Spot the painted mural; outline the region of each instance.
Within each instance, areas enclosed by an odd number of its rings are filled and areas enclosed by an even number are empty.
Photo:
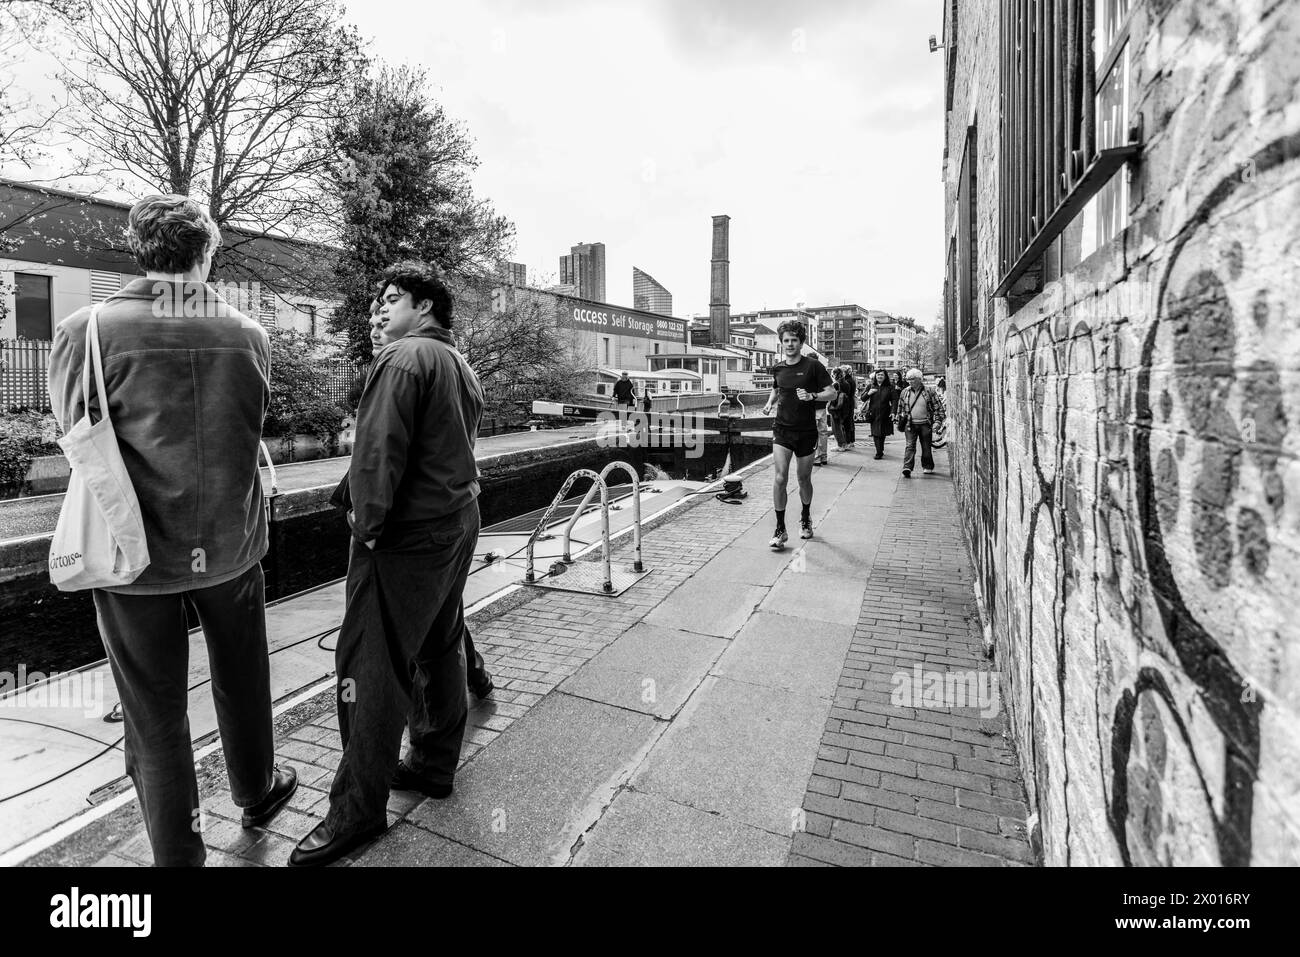
[[[1238,131],[1238,154],[1211,130],[1179,126],[1175,116],[1159,143],[1184,179],[1157,184],[1168,200],[1134,223],[1113,252],[1088,262],[1007,319],[954,367],[958,493],[1000,668],[1010,684],[1010,715],[1049,864],[1300,864],[1300,304],[1300,133],[1283,129],[1259,141],[1259,126]],[[1237,109],[1252,96],[1262,104],[1286,90],[1268,60],[1243,56],[1206,63],[1208,94],[1222,110]]]

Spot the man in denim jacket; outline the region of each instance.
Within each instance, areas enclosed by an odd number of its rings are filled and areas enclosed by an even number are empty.
[[[215,706],[232,796],[246,828],[266,823],[296,788],[296,773],[274,767],[263,577],[259,562],[269,547],[257,458],[263,418],[269,401],[269,340],[261,326],[229,306],[206,281],[221,234],[204,209],[184,196],[148,196],[129,210],[127,239],[144,275],[98,306],[100,341],[108,403],[120,450],[140,504],[151,564],[132,584],[93,591],[100,631],[123,707],[126,773],[133,779],[157,865],[202,865],[205,853],[187,710],[189,677],[186,602],[197,612],[208,648]],[[52,407],[65,433],[84,415],[81,381],[90,308],[80,309],[58,325],[51,351],[49,385]],[[103,397],[93,396],[90,411],[98,416]]]

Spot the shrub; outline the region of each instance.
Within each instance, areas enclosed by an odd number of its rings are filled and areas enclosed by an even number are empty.
[[[264,436],[275,437],[304,433],[314,434],[327,443],[333,440],[341,426],[346,411],[326,394],[327,369],[324,360],[327,348],[325,341],[284,329],[267,329],[271,343],[271,392],[270,405],[263,427]]]
[[[20,486],[24,482],[33,458],[38,456],[59,454],[60,450],[56,443],[60,432],[52,414],[26,410],[0,413],[0,486]]]

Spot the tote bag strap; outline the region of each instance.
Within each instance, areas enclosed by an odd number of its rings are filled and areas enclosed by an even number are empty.
[[[259,440],[259,451],[266,464],[270,474],[271,484],[271,495],[278,495],[278,485],[276,469],[269,452],[269,450],[264,440]]]
[[[100,305],[96,304],[92,309],[87,325],[85,337],[82,377],[83,407],[85,416],[90,416],[91,383],[91,371],[93,366],[96,393],[99,397],[101,409],[101,420],[111,422],[103,371],[103,365],[98,326],[98,320]]]

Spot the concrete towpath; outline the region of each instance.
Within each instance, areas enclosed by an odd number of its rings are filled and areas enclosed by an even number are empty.
[[[944,453],[937,474],[900,478],[901,442],[893,441],[883,462],[860,450],[838,454],[815,472],[815,539],[772,553],[771,468],[762,462],[744,476],[749,498],[737,506],[702,497],[645,533],[644,561],[651,574],[616,598],[538,589],[519,605],[476,627],[476,640],[498,684],[492,699],[474,704],[454,795],[443,802],[395,791],[389,802],[390,831],[353,857],[359,865],[994,865],[1031,863],[1023,785],[997,702],[974,694],[995,667],[982,656],[966,557]],[[301,785],[290,805],[266,830],[243,831],[220,773],[203,777],[209,864],[278,866],[323,812],[338,751],[337,720],[327,694],[313,717],[280,731],[278,753],[299,770]],[[37,862],[149,863],[151,854],[141,827],[127,823],[78,852],[73,840],[43,853]],[[925,693],[935,673],[960,677],[973,697],[959,701]],[[630,542],[616,550],[617,561],[630,561]],[[797,492],[788,514],[797,536]]]

